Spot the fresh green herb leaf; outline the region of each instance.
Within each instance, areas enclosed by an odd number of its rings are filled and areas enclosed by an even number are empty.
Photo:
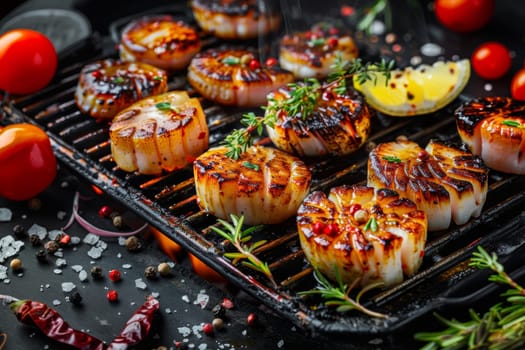
[[[477,251],[473,253],[469,265],[481,269],[490,269],[495,273],[488,277],[490,281],[509,286],[508,290],[501,295],[505,300],[490,307],[486,313],[481,315],[470,308],[469,312],[470,320],[463,322],[454,319],[448,320],[436,313],[435,317],[447,327],[445,330],[432,332],[419,332],[414,335],[414,339],[428,343],[421,349],[430,349],[434,350],[445,349],[489,349],[493,350],[516,349],[523,349],[525,345],[525,324],[524,320],[525,310],[525,290],[504,271],[503,265],[498,262],[498,256],[494,253],[490,254],[479,245]]]
[[[259,171],[260,168],[259,167],[257,164],[254,164],[247,161],[245,161],[241,164],[245,167],[256,171]]]
[[[162,80],[162,77],[160,76],[156,76],[153,78],[155,81],[159,81]]]
[[[119,76],[117,77],[116,77],[111,81],[115,84],[120,84],[124,83],[125,79],[123,77]]]
[[[372,232],[376,232],[378,229],[378,224],[376,219],[374,218],[376,217],[371,216],[363,228],[364,231],[371,230]]]
[[[383,74],[388,82],[396,61],[390,61],[382,60],[379,64],[363,63],[361,59],[357,59],[343,62],[340,56],[335,62],[336,72],[332,73],[327,81],[322,83],[315,78],[307,78],[302,82],[288,84],[288,97],[280,99],[269,98],[267,106],[263,107],[265,113],[263,117],[258,117],[252,112],[244,115],[241,123],[245,128],[235,130],[225,138],[223,142],[228,150],[225,155],[237,160],[243,152],[252,144],[252,133],[257,132],[259,136],[263,134],[264,126],[272,128],[282,116],[292,119],[299,118],[305,120],[313,114],[324,91],[334,92],[339,95],[347,94],[347,80],[355,76],[361,82],[374,79],[377,75],[370,72]]]
[[[517,121],[511,120],[505,120],[501,123],[504,125],[514,127],[520,128],[523,127],[521,123]]]
[[[356,310],[373,317],[382,318],[386,318],[389,316],[368,309],[360,303],[361,297],[368,291],[375,288],[381,287],[382,283],[371,284],[359,291],[355,299],[352,299],[349,295],[352,290],[356,287],[359,282],[359,279],[354,280],[352,284],[348,285],[343,282],[339,271],[335,266],[334,269],[337,285],[334,286],[321,272],[316,269],[314,271],[314,277],[318,284],[316,289],[297,293],[300,295],[321,295],[322,298],[327,299],[324,305],[336,307],[336,310],[340,312],[345,312],[351,310]]]
[[[168,102],[160,102],[156,104],[155,103],[155,107],[160,110],[163,111],[168,111],[172,109],[172,107],[170,103]]]
[[[326,43],[326,39],[324,38],[315,38],[308,41],[308,43],[309,46],[317,47],[318,46],[322,46]]]
[[[266,241],[260,241],[250,244],[251,235],[254,231],[259,230],[262,225],[253,226],[243,230],[243,226],[244,216],[238,216],[231,214],[230,217],[231,223],[225,220],[218,219],[218,223],[222,224],[222,229],[211,225],[211,229],[233,245],[236,248],[237,252],[233,252],[225,253],[224,256],[228,258],[232,258],[234,264],[240,261],[246,266],[265,275],[275,288],[277,288],[277,284],[275,281],[268,264],[260,260],[252,251],[266,243]]]
[[[222,61],[224,64],[231,65],[235,65],[240,64],[240,58],[231,56],[227,56],[229,57],[225,57]]]
[[[382,159],[387,161],[391,163],[400,163],[401,161],[401,159],[395,156],[383,156]]]

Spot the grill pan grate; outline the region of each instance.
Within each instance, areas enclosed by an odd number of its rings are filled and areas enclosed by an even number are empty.
[[[94,50],[95,55],[85,56],[61,69],[53,84],[37,94],[12,100],[5,108],[11,121],[27,121],[40,126],[49,134],[57,157],[65,164],[115,199],[128,207],[162,231],[167,237],[178,243],[237,285],[283,317],[313,334],[369,335],[390,333],[437,309],[450,305],[475,303],[494,291],[494,287],[486,282],[486,274],[468,267],[468,261],[477,244],[496,252],[507,267],[520,275],[525,238],[523,234],[525,194],[525,178],[521,176],[490,172],[487,201],[480,217],[473,219],[463,226],[453,226],[447,230],[429,234],[423,265],[417,274],[394,288],[369,293],[366,303],[372,309],[389,314],[389,318],[380,321],[357,313],[339,314],[321,305],[321,300],[315,298],[303,299],[297,293],[316,287],[311,269],[300,248],[294,217],[281,225],[269,225],[254,234],[254,239],[263,238],[268,242],[256,250],[256,254],[269,265],[279,286],[275,288],[261,275],[233,264],[222,256],[229,248],[209,227],[217,223],[214,217],[201,211],[197,204],[191,167],[156,177],[124,172],[117,168],[111,157],[107,122],[100,122],[82,114],[75,105],[74,93],[80,70],[85,64],[108,55]],[[367,150],[374,144],[393,140],[403,134],[422,145],[432,138],[455,142],[459,142],[452,113],[458,101],[454,105],[430,115],[413,118],[392,118],[376,114],[372,123],[372,133],[367,146],[344,158],[306,160],[313,174],[312,190],[328,190],[332,185],[366,183]],[[210,129],[210,146],[215,146],[233,129],[239,126],[239,119],[247,110],[219,106],[201,98],[186,84],[183,73],[170,77],[170,90],[188,89],[190,95],[199,97],[203,106]],[[259,142],[271,144],[266,137]],[[208,46],[218,44],[209,39]]]

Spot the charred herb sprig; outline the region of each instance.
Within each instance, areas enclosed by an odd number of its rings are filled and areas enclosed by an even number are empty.
[[[266,240],[261,240],[253,243],[249,242],[252,238],[251,234],[256,230],[260,229],[261,225],[249,227],[243,230],[243,226],[244,216],[237,216],[231,213],[231,223],[225,220],[220,219],[216,220],[223,226],[223,229],[213,226],[210,228],[215,232],[231,243],[236,248],[237,252],[233,252],[225,253],[224,256],[232,260],[233,265],[242,260],[242,264],[265,275],[275,288],[277,286],[270,269],[267,263],[262,261],[253,254],[253,251],[266,243]]]
[[[359,291],[355,299],[353,299],[349,296],[350,292],[354,289],[359,281],[359,279],[355,279],[350,285],[343,283],[341,276],[337,268],[335,271],[337,285],[332,285],[331,282],[316,269],[314,272],[314,276],[318,284],[316,289],[297,293],[300,295],[320,295],[328,301],[324,302],[326,306],[335,306],[338,312],[344,312],[352,310],[356,310],[373,317],[380,318],[387,318],[388,316],[384,314],[370,310],[361,304],[360,301],[361,297],[369,290],[380,287],[383,283],[377,283],[369,285]]]
[[[279,115],[283,114],[291,118],[300,118],[304,120],[312,114],[323,90],[330,86],[334,86],[334,92],[340,95],[345,94],[347,90],[347,80],[355,76],[361,84],[369,80],[375,81],[376,77],[374,73],[383,74],[389,81],[391,72],[394,68],[395,61],[387,61],[383,59],[380,63],[364,62],[360,59],[343,62],[339,56],[334,64],[335,72],[329,76],[326,82],[322,83],[315,78],[308,78],[300,83],[288,83],[289,93],[289,98],[279,100],[270,98],[268,106],[264,107],[266,113],[261,117],[252,112],[244,114],[240,122],[245,127],[235,130],[225,138],[224,143],[228,149],[226,156],[237,160],[244,151],[253,144],[253,132],[261,136],[265,126],[273,127],[278,119]]]
[[[448,320],[435,313],[436,318],[448,327],[444,331],[416,333],[414,338],[428,343],[420,349],[426,350],[449,349],[483,349],[496,350],[523,349],[525,345],[525,289],[518,284],[504,271],[504,267],[498,261],[498,256],[494,253],[490,254],[481,247],[478,247],[478,251],[474,252],[469,265],[481,269],[489,269],[496,273],[488,277],[490,281],[511,287],[501,295],[506,300],[491,307],[484,315],[480,315],[470,308],[469,312],[470,320],[463,322],[454,319]]]

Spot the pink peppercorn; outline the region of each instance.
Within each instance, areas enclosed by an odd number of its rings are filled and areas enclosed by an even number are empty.
[[[116,302],[118,299],[118,292],[115,290],[109,290],[106,295],[107,299],[111,302]]]
[[[117,282],[121,280],[121,272],[115,269],[109,271],[109,279],[114,282]]]

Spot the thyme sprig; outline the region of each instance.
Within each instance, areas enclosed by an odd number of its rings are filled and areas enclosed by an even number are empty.
[[[490,254],[480,246],[478,250],[474,252],[469,265],[481,269],[490,269],[495,273],[489,276],[490,281],[509,286],[510,288],[500,295],[506,300],[492,306],[485,314],[480,315],[470,308],[469,312],[470,320],[464,322],[453,319],[449,320],[435,313],[436,318],[449,328],[435,332],[422,332],[414,334],[415,339],[428,343],[420,349],[425,350],[450,349],[483,349],[496,350],[523,349],[525,345],[525,289],[513,280],[504,270],[503,265],[498,262],[498,256],[494,253]]]
[[[232,263],[237,264],[240,260],[243,265],[265,275],[275,288],[277,288],[277,284],[267,263],[262,261],[253,254],[253,251],[266,243],[266,240],[261,240],[253,243],[249,242],[251,240],[253,231],[260,229],[261,225],[249,227],[243,230],[244,216],[238,216],[230,214],[231,223],[225,220],[220,219],[216,220],[222,225],[223,229],[213,226],[212,225],[211,229],[228,241],[236,248],[237,252],[231,252],[223,254],[227,258],[232,259]]]
[[[240,122],[245,127],[235,130],[226,136],[223,142],[228,150],[225,155],[233,159],[238,159],[243,152],[253,144],[253,132],[261,136],[265,126],[274,127],[280,115],[285,115],[289,118],[300,118],[304,120],[312,114],[324,89],[332,87],[335,93],[341,95],[345,94],[347,90],[347,80],[355,76],[360,84],[370,80],[376,82],[377,78],[376,73],[384,75],[387,82],[394,67],[395,61],[388,61],[384,59],[379,63],[364,62],[360,59],[343,62],[339,55],[334,64],[335,72],[330,75],[325,83],[315,78],[308,78],[299,83],[288,83],[289,97],[280,99],[270,98],[268,106],[262,108],[266,109],[264,116],[258,116],[251,112],[243,115]]]
[[[361,304],[360,300],[363,295],[370,290],[382,286],[382,283],[371,284],[361,289],[353,300],[349,294],[355,288],[359,282],[359,279],[355,279],[350,285],[345,284],[342,280],[339,270],[335,268],[335,273],[337,285],[332,285],[330,281],[317,269],[314,270],[314,277],[318,283],[316,289],[297,293],[300,295],[321,295],[322,298],[327,299],[325,303],[326,306],[334,306],[338,312],[346,312],[351,310],[355,310],[376,318],[387,318],[388,316],[384,314],[370,310]]]

